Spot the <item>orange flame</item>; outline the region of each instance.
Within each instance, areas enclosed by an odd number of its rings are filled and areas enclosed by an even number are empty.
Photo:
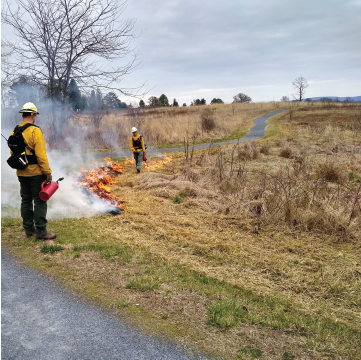
[[[164,154],[163,157],[164,158],[157,161],[149,161],[145,162],[145,167],[147,171],[152,171],[163,166],[163,165],[172,161],[173,161],[172,157],[171,156],[167,156],[167,154]]]
[[[124,165],[133,164],[135,164],[135,159],[133,158],[134,159],[129,159],[127,156],[124,162]]]
[[[114,178],[115,176],[123,173],[125,169],[123,165],[132,164],[135,164],[135,160],[127,157],[122,165],[120,163],[112,161],[111,158],[104,158],[103,161],[107,164],[92,170],[87,171],[83,168],[80,170],[82,174],[82,178],[79,182],[80,185],[89,192],[96,195],[101,199],[108,202],[112,206],[116,207],[122,210],[125,210],[125,204],[128,200],[123,200],[116,196],[111,194],[110,185],[113,185],[115,182]],[[163,166],[165,164],[173,161],[172,157],[163,154],[163,159],[156,161],[149,161],[144,163],[145,169],[148,171],[152,171]]]
[[[105,158],[106,165],[100,167],[94,170],[89,170],[87,173],[86,170],[82,169],[81,170],[83,177],[78,184],[84,188],[91,193],[97,195],[101,199],[107,201],[109,205],[114,206],[122,210],[126,209],[125,208],[125,204],[126,200],[123,200],[116,196],[112,194],[109,185],[115,184],[114,176],[120,174],[124,171],[124,167],[120,164],[116,162],[112,162],[110,158]]]

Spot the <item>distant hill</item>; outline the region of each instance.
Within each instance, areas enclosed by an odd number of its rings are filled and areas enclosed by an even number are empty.
[[[322,97],[317,97],[307,98],[302,101],[328,101],[325,99],[331,99],[331,101],[335,101],[346,102],[344,101],[353,102],[361,102],[361,96],[349,97],[343,97],[329,96],[326,96]]]

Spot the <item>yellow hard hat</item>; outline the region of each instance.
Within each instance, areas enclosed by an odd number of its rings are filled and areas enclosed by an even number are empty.
[[[19,112],[20,113],[28,113],[37,114],[38,116],[39,112],[37,110],[36,106],[33,103],[29,102],[27,103],[25,103],[22,108]]]

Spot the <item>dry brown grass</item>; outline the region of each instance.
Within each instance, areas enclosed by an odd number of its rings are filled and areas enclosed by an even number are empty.
[[[190,167],[182,163],[182,156],[167,168],[167,172],[147,174],[133,186],[127,197],[142,197],[145,192],[147,215],[142,221],[147,230],[166,235],[168,241],[159,241],[149,244],[149,248],[174,257],[219,278],[242,283],[247,287],[292,294],[311,311],[330,306],[334,312],[348,313],[355,306],[361,306],[359,271],[359,241],[361,237],[360,196],[359,183],[348,179],[348,172],[361,173],[361,137],[342,124],[342,113],[346,123],[353,119],[358,106],[338,105],[334,108],[326,106],[317,109],[318,125],[300,130],[299,123],[304,121],[306,110],[294,111],[292,125],[287,120],[288,114],[279,115],[277,122],[287,129],[285,138],[280,139],[293,155],[284,159],[280,157],[276,142],[267,142],[267,151],[262,151],[260,156],[257,144],[244,144],[199,152]],[[340,112],[335,127],[344,129],[336,134],[338,151],[330,153],[332,149],[328,150],[330,130],[325,126],[323,133],[313,129],[322,128],[322,121],[329,122],[330,115],[335,109]],[[240,264],[250,264],[256,260],[256,268],[264,271],[250,271],[247,277],[247,266],[242,266],[242,276],[239,278]],[[185,199],[180,205],[174,205],[171,200],[178,195]],[[119,179],[119,190],[126,191],[122,184],[126,177]],[[186,260],[179,250],[180,246],[186,250]],[[348,305],[349,309],[339,306],[340,302]],[[317,145],[309,140],[316,137]]]
[[[144,108],[113,111],[104,111],[101,119],[96,118],[100,125],[101,133],[97,128],[88,130],[86,145],[90,148],[110,148],[116,145],[128,148],[129,144],[130,130],[135,125],[146,138],[147,145],[156,146],[163,144],[182,144],[185,139],[194,139],[198,141],[211,138],[222,138],[233,132],[242,130],[246,132],[252,125],[252,120],[266,113],[282,108],[282,103],[266,103],[238,104],[220,104],[204,106],[197,106],[174,108]],[[85,112],[77,115],[72,121],[72,125],[86,125],[94,127],[93,114]],[[107,139],[107,131],[111,133],[113,140]]]

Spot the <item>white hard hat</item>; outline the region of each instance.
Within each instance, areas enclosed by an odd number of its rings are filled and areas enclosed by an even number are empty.
[[[132,132],[137,132],[138,131],[136,127],[132,127],[131,132],[134,133]]]
[[[36,106],[33,103],[29,102],[27,103],[25,103],[22,108],[19,112],[20,113],[30,113],[37,114],[38,116],[39,112],[37,110]]]

